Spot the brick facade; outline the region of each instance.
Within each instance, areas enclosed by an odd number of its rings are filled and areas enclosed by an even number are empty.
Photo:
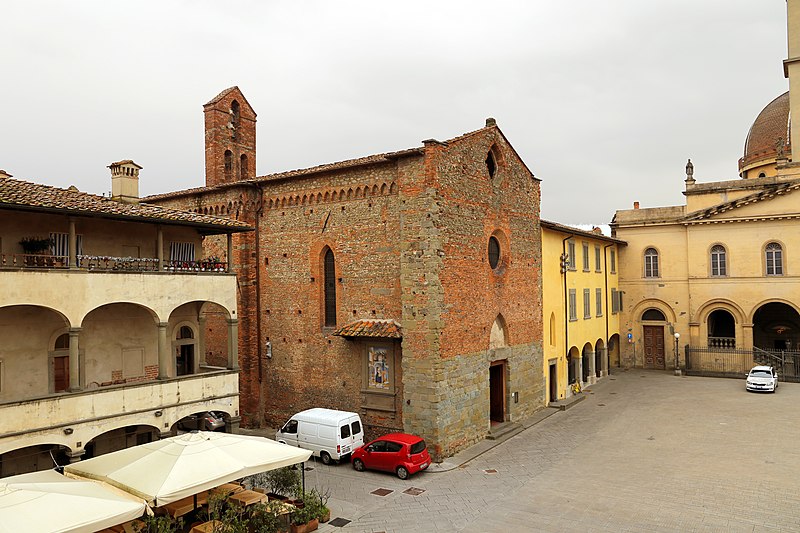
[[[530,415],[543,405],[539,203],[539,184],[494,123],[488,120],[486,127],[447,142],[426,141],[423,147],[259,178],[246,184],[219,180],[217,169],[207,170],[207,187],[152,197],[147,201],[184,209],[231,216],[255,226],[258,231],[234,236],[234,260],[239,278],[240,318],[241,409],[244,424],[277,426],[294,413],[313,405],[361,412],[369,438],[396,429],[423,435],[436,459],[447,456],[487,436],[492,403],[502,402],[501,419],[515,421]],[[362,319],[392,319],[402,326],[402,340],[335,336],[337,328]],[[336,327],[326,327],[324,255],[330,249],[335,257]],[[389,367],[384,389],[372,389],[366,367],[369,347],[384,349]],[[245,97],[234,87],[209,103],[222,110]],[[489,366],[494,362],[504,362],[502,390],[490,391]],[[219,152],[238,149],[231,139],[207,147],[207,160],[218,166]],[[487,250],[490,236],[500,244],[500,261],[494,270],[489,264]],[[214,336],[214,319],[206,319],[206,353],[219,351]],[[223,255],[224,242],[207,238],[205,255]],[[490,348],[490,336],[496,333],[503,340]],[[207,112],[207,140],[217,135],[209,130]]]

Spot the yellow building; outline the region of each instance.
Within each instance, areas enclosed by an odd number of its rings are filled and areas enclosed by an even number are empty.
[[[613,235],[629,243],[620,256],[620,289],[625,293],[622,330],[632,338],[622,346],[622,365],[649,368],[685,368],[691,372],[739,374],[756,362],[774,364],[788,379],[800,374],[800,240],[800,160],[794,162],[793,147],[800,147],[800,121],[792,122],[790,116],[800,116],[800,0],[788,0],[789,58],[784,61],[784,71],[790,82],[790,91],[769,103],[757,117],[747,135],[743,157],[739,160],[740,179],[698,184],[691,161],[687,164],[684,185],[685,205],[640,209],[636,202],[633,209],[617,211],[611,226]]]
[[[592,384],[609,373],[609,368],[619,366],[619,307],[622,295],[618,292],[618,267],[619,248],[625,244],[622,240],[604,236],[598,231],[586,231],[542,220],[542,262],[544,375],[546,383],[545,404],[569,397],[580,387]]]
[[[180,211],[138,203],[138,165],[129,160],[111,164],[113,199],[17,180],[0,170],[0,335],[4,341],[0,356],[0,477],[44,469],[121,448],[150,441],[173,433],[180,418],[210,410],[224,412],[229,432],[238,428],[239,417],[237,284],[227,258],[204,258],[198,255],[205,235],[228,235],[228,257],[233,257],[232,234],[250,229],[237,220]],[[209,355],[204,347],[207,314],[224,317],[228,323],[217,333],[229,339],[229,351],[222,358]]]

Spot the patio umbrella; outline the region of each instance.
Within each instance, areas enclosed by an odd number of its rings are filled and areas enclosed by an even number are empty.
[[[66,466],[64,471],[80,477],[101,480],[146,500],[153,506],[161,506],[218,486],[224,483],[250,475],[303,462],[311,456],[310,451],[279,443],[266,438],[234,434],[199,431],[185,434],[117,451]]]
[[[71,479],[51,470],[0,478],[0,533],[37,532],[92,532],[126,522],[141,517],[147,507],[142,499],[138,501],[131,496],[118,494],[112,489],[91,481]]]

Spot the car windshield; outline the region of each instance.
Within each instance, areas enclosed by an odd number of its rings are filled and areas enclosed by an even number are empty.
[[[757,369],[753,369],[750,373],[751,378],[752,377],[772,377],[771,371],[767,370]]]
[[[412,454],[416,454],[420,453],[425,450],[426,446],[425,442],[426,441],[422,440],[412,445],[410,450]]]

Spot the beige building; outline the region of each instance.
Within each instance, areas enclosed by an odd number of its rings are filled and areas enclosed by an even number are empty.
[[[4,172],[0,173],[0,330],[4,345],[0,351],[0,477],[53,467],[54,459],[58,464],[149,441],[174,432],[176,422],[187,415],[212,409],[225,412],[229,431],[237,428],[239,417],[237,343],[236,279],[226,259],[198,257],[205,235],[228,235],[228,257],[232,256],[231,234],[250,229],[238,220],[184,212],[138,203],[138,165],[129,160],[111,164],[113,199],[17,180]],[[230,349],[228,361],[206,361],[204,321],[208,313],[225,316]]]
[[[618,290],[618,264],[619,249],[625,242],[604,236],[598,231],[586,231],[542,220],[542,266],[544,345],[545,405],[569,397],[581,387],[587,386],[608,375],[610,367],[619,367],[619,306],[622,298]]]
[[[623,329],[631,342],[623,342],[622,359],[625,366],[652,368],[684,367],[691,371],[726,374],[743,372],[755,361],[776,365],[788,379],[800,374],[800,298],[800,160],[794,162],[793,147],[800,146],[799,128],[789,117],[800,116],[800,0],[788,0],[789,58],[783,62],[791,89],[768,104],[754,121],[746,137],[743,157],[739,161],[740,179],[705,183],[696,182],[692,162],[687,163],[684,184],[685,205],[644,208],[617,211],[612,224],[613,235],[629,243],[620,254],[620,287],[624,294]]]

